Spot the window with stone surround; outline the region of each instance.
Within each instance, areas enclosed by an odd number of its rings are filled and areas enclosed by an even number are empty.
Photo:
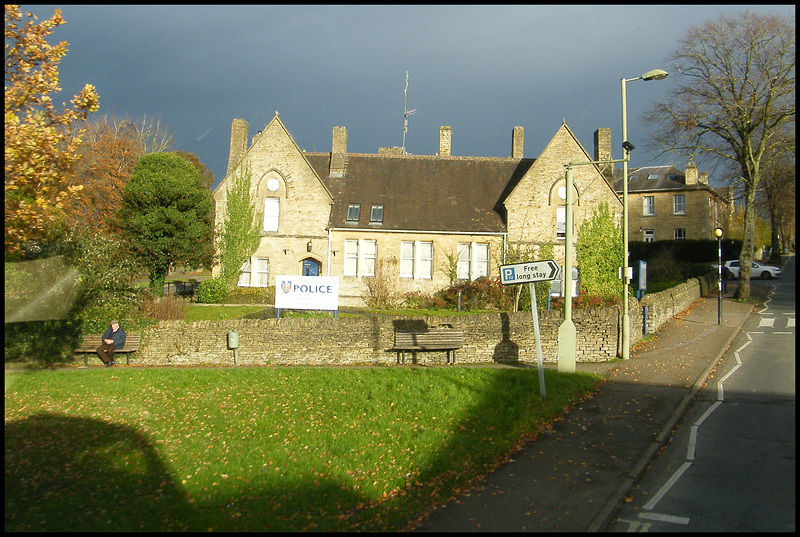
[[[431,279],[433,274],[433,242],[415,241],[401,241],[400,276],[404,278],[425,279]]]
[[[655,200],[654,196],[643,196],[643,216],[655,216]]]
[[[265,198],[264,207],[263,231],[274,232],[278,231],[279,218],[280,198]]]
[[[686,213],[685,194],[677,194],[673,196],[673,204],[674,214],[679,215],[685,215]]]

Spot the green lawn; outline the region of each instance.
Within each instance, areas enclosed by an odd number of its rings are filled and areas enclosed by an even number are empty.
[[[539,399],[537,369],[452,366],[423,368],[378,367],[362,368],[122,368],[77,371],[47,370],[6,373],[5,404],[5,531],[154,531],[159,530],[216,531],[393,531],[406,529],[433,507],[497,465],[525,440],[530,440],[566,408],[595,390],[601,377],[545,371],[547,400]]]

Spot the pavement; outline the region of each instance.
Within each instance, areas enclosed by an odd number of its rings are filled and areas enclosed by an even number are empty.
[[[671,432],[754,309],[755,304],[731,300],[738,282],[729,282],[722,301],[722,322],[718,325],[718,294],[701,298],[681,314],[668,322],[646,341],[640,342],[631,350],[630,359],[604,363],[577,363],[577,370],[603,374],[605,381],[594,396],[578,404],[554,424],[552,429],[524,447],[476,487],[428,514],[414,530],[432,532],[555,531],[592,532],[605,530],[651,461],[670,438]],[[756,298],[763,286],[752,280],[751,295]]]

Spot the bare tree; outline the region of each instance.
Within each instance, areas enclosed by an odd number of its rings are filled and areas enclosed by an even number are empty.
[[[744,12],[736,16],[721,15],[718,20],[691,27],[670,57],[678,83],[672,86],[664,102],[654,104],[645,117],[653,123],[655,144],[688,159],[707,158],[734,170],[745,189],[745,232],[740,258],[740,277],[739,298],[748,298],[750,294],[750,268],[754,252],[755,198],[767,159],[783,154],[778,146],[785,142],[779,133],[795,121],[795,30],[793,18]]]
[[[793,222],[796,206],[795,190],[796,186],[796,167],[794,154],[784,153],[783,158],[774,158],[764,167],[762,180],[763,194],[770,218],[771,224],[771,261],[776,262],[780,261],[780,253],[788,247],[790,238],[793,237]]]

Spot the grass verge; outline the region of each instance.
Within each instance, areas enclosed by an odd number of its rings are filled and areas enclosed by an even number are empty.
[[[548,426],[556,416],[595,390],[601,377],[546,371],[547,400],[538,397],[538,374],[536,369],[475,367],[419,368],[373,368],[327,368],[157,369],[117,368],[108,370],[7,372],[5,395],[5,531],[165,531],[394,531],[406,529],[431,509],[481,477]]]

